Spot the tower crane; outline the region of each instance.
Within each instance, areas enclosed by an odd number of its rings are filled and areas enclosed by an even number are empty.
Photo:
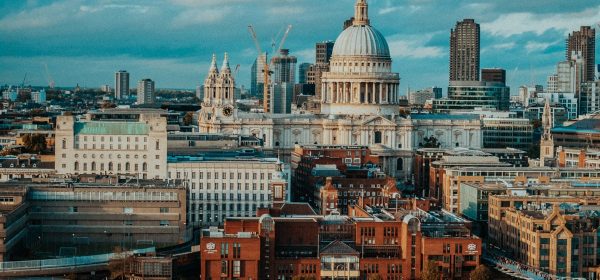
[[[268,62],[268,53],[263,52],[256,34],[254,27],[249,24],[248,29],[257,50],[259,54],[259,58],[264,55],[263,62],[264,67],[262,71],[263,73],[263,106],[264,112],[270,112],[270,76],[274,72],[270,70],[270,66]],[[271,45],[273,53],[279,52],[282,48],[287,37],[293,25],[288,25],[286,30],[281,40],[277,50],[274,49],[276,44],[273,39]]]

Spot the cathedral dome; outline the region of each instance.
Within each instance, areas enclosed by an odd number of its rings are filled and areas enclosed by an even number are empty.
[[[379,31],[368,25],[353,25],[344,30],[338,37],[335,42],[332,55],[335,56],[365,56],[386,57],[390,56],[389,48],[386,39]]]

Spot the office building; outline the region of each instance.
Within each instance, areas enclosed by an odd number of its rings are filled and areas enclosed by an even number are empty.
[[[168,161],[168,180],[181,180],[187,188],[189,193],[189,208],[187,214],[188,223],[195,226],[215,226],[222,225],[226,217],[253,217],[257,209],[270,207],[275,203],[283,203],[288,201],[289,185],[289,168],[275,158],[264,157],[259,153],[252,150],[243,150],[239,151],[204,152],[191,156],[169,156]]]
[[[0,260],[11,260],[12,256],[22,254],[23,250],[30,250],[36,252],[48,252],[53,255],[64,254],[78,256],[113,252],[116,247],[126,251],[134,248],[165,247],[183,243],[191,239],[191,232],[187,232],[185,220],[186,202],[186,189],[171,185],[163,181],[147,181],[141,180],[137,183],[128,183],[115,177],[102,177],[94,175],[80,177],[78,182],[72,183],[66,188],[66,183],[44,181],[37,183],[29,181],[13,181],[0,184],[0,194],[4,198],[2,212],[2,236],[0,250]]]
[[[259,218],[227,218],[224,230],[205,230],[201,237],[201,279],[215,278],[266,279],[291,279],[295,277],[307,277],[311,279],[420,279],[424,264],[431,260],[437,265],[442,279],[460,279],[467,276],[481,261],[482,240],[470,233],[468,221],[446,212],[434,211],[394,209],[362,203],[349,207],[348,214],[315,215],[314,211],[295,205],[296,210],[279,214],[286,205],[263,211]]]
[[[329,64],[331,58],[333,53],[334,43],[336,42],[330,41],[326,41],[322,42],[316,43],[316,61],[315,59],[316,64]]]
[[[121,70],[115,73],[115,100],[118,100],[125,99],[129,98],[129,85],[130,87],[129,78],[129,74],[126,70]]]
[[[305,84],[309,83],[309,73],[314,66],[314,64],[308,63],[303,63],[299,65],[298,82],[300,84]]]
[[[577,53],[581,55],[583,60],[583,69],[582,81],[589,82],[594,82],[595,68],[596,63],[595,58],[595,29],[588,26],[581,26],[579,31],[574,31],[570,33],[566,41],[566,57],[568,61],[573,60],[574,53]]]
[[[485,68],[481,70],[481,80],[484,82],[494,82],[499,83],[506,84],[506,71],[505,69],[497,68]]]
[[[152,109],[135,110],[127,109],[105,109],[105,110],[89,112],[84,118],[78,120],[75,116],[57,116],[55,166],[58,174],[104,174],[135,177],[142,179],[165,179],[167,174],[166,158],[167,154],[167,111]]]
[[[483,109],[504,111],[508,111],[510,106],[510,88],[503,83],[491,82],[469,81],[451,81],[448,90],[448,97],[446,98],[433,100],[433,104],[432,108],[434,113],[449,113],[458,110],[473,110],[477,108]]]
[[[151,104],[155,103],[155,82],[150,79],[143,79],[138,82],[137,91],[137,103],[140,104]]]
[[[32,91],[31,94],[31,98],[32,102],[39,104],[45,104],[46,102],[46,93],[44,89],[42,89],[38,91]]]
[[[451,30],[450,41],[450,81],[479,81],[480,69],[480,26],[472,19],[464,19],[463,21],[457,22],[455,28]]]
[[[488,231],[491,243],[512,255],[514,260],[535,269],[560,277],[582,277],[586,279],[596,279],[600,275],[598,254],[599,256],[600,241],[597,237],[598,226],[600,222],[598,205],[600,198],[596,197],[576,197],[564,195],[553,196],[539,195],[492,195],[489,199],[489,226]]]
[[[419,90],[412,92],[409,93],[408,100],[409,105],[414,106],[421,106],[425,105],[426,101],[434,99],[438,99],[442,98],[442,89],[438,87],[431,87],[425,89]]]
[[[288,83],[292,85],[296,83],[296,71],[297,57],[289,55],[289,49],[281,49],[279,55],[271,58],[270,65],[270,69],[273,73],[272,72],[270,83],[275,84]]]
[[[585,82],[581,83],[580,88],[578,104],[579,106],[578,115],[585,115],[594,113],[600,110],[600,80],[592,82]]]
[[[555,147],[562,146],[562,147],[579,148],[600,148],[600,115],[596,114],[588,118],[576,121],[572,124],[564,126],[558,126],[551,129]]]
[[[534,128],[529,119],[523,118],[482,118],[483,128],[483,148],[513,148],[527,151],[533,143],[533,134]]]
[[[563,182],[583,183],[593,181],[597,182],[600,181],[600,170],[595,169],[573,168],[530,167],[506,167],[498,166],[494,167],[479,165],[476,167],[471,164],[465,164],[463,167],[457,166],[446,168],[441,168],[437,171],[442,172],[441,179],[440,188],[446,199],[443,200],[443,208],[453,212],[461,209],[460,201],[460,183],[481,183],[487,181],[497,181],[502,180],[525,184]],[[430,184],[435,183],[431,177]]]
[[[264,73],[266,58],[266,53],[258,56],[255,60],[251,68],[251,83],[250,94],[256,97],[263,98],[264,88]]]
[[[294,95],[294,85],[290,83],[286,82],[280,83],[272,83],[270,93],[269,112],[276,114],[290,114],[292,110],[292,103]]]
[[[556,157],[558,167],[568,167],[587,168],[591,168],[600,169],[600,149],[584,148],[568,148],[559,146],[556,150]]]

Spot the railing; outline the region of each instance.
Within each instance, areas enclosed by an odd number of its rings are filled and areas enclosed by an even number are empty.
[[[123,256],[129,256],[134,254],[149,253],[156,252],[154,247],[144,249],[139,249],[122,253],[112,253],[96,255],[52,259],[34,260],[22,261],[0,262],[0,271],[4,272],[9,271],[38,270],[80,266],[108,263],[111,259]]]

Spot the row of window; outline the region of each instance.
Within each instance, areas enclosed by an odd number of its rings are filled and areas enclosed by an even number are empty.
[[[104,162],[98,164],[95,162],[91,162],[89,165],[89,170],[92,171],[140,171],[140,164],[136,163],[132,165],[131,163],[127,162],[123,164],[118,162],[115,169],[115,165],[113,162],[109,162],[106,166]],[[88,162],[81,163],[81,167],[79,162],[75,160],[73,170],[76,171],[88,171]],[[141,166],[141,172],[148,172],[148,165],[144,162]],[[160,169],[160,165],[155,165],[156,170]],[[63,168],[65,168],[67,164],[63,164]]]
[[[207,193],[205,198],[204,193],[195,194],[197,193],[191,193],[191,200],[193,201],[197,200],[204,201],[211,201],[212,199],[217,200],[219,200],[219,194],[215,194]],[[265,197],[266,198],[270,201],[272,200],[272,195],[270,194],[266,195],[264,194],[260,194],[258,195],[255,193],[252,194],[252,199],[251,201],[257,201],[258,197],[261,201],[265,201]],[[246,193],[243,197],[245,201],[250,201],[250,196],[251,195]],[[221,200],[227,200],[227,196],[224,192],[221,195]],[[233,201],[234,200],[234,194],[230,192],[229,196],[229,200]],[[242,201],[242,194],[237,193],[237,199],[238,201]]]
[[[252,180],[257,180],[260,176],[260,180],[264,180],[266,176],[268,180],[272,180],[272,173],[251,173],[247,172],[243,173],[239,172],[236,173],[232,172],[226,173],[228,172],[196,172],[194,171],[190,172],[186,172],[176,171],[175,173],[176,179],[182,179],[182,174],[184,179],[201,179],[201,180],[205,178],[209,180],[213,179],[216,180],[222,179],[223,180],[228,180],[226,179],[235,180],[237,177],[237,180],[242,180],[242,176],[246,180],[250,180],[250,176],[252,176]],[[171,171],[167,174],[169,178],[173,178]]]
[[[222,191],[227,189],[227,183],[221,183],[223,184],[215,183],[206,183],[206,189],[209,190],[213,189],[213,185],[214,186],[214,190],[219,190],[221,186]],[[255,191],[260,190],[261,191],[265,191],[267,190],[266,186],[268,185],[264,183],[260,183],[260,187],[258,190],[258,186],[257,183],[252,183],[252,190]],[[198,183],[198,189],[203,191],[205,186],[203,182],[199,182],[201,183]],[[229,190],[236,190],[235,185],[234,183],[229,183]],[[244,186],[244,190],[249,191],[250,189],[250,183],[245,183]],[[196,190],[196,182],[192,182],[191,184],[191,188],[192,190]],[[237,190],[242,190],[242,183],[237,183]]]

